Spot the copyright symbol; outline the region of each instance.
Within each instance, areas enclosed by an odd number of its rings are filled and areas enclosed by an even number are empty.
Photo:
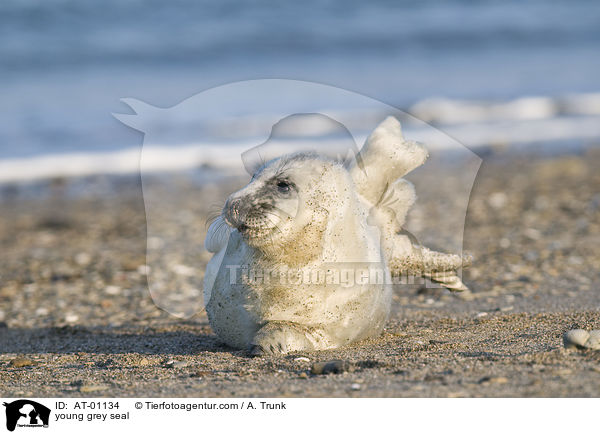
[[[138,409],[142,409],[143,405],[142,402],[136,402],[135,404],[135,408]]]

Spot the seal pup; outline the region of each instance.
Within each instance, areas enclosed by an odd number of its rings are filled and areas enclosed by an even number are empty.
[[[465,258],[433,251],[415,244],[409,235],[401,232],[405,217],[416,198],[412,185],[401,177],[424,162],[428,155],[423,146],[403,139],[399,122],[391,116],[375,129],[353,162],[347,165],[311,152],[296,153],[271,160],[258,169],[247,186],[229,196],[221,215],[210,225],[205,242],[206,249],[214,254],[207,266],[204,283],[206,309],[211,326],[220,339],[231,347],[249,350],[251,354],[284,354],[288,352],[336,348],[381,333],[389,314],[391,302],[391,272],[426,276],[453,290],[464,290],[465,286],[455,273],[457,269],[466,264]]]

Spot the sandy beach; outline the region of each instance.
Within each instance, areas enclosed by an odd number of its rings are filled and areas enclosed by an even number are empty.
[[[274,358],[250,358],[242,351],[231,350],[217,341],[201,308],[200,283],[208,255],[201,251],[180,252],[192,263],[156,277],[165,284],[154,292],[164,301],[159,309],[147,288],[148,272],[160,272],[162,267],[146,268],[146,237],[151,237],[148,254],[168,269],[180,259],[161,255],[165,249],[147,229],[141,186],[138,178],[59,180],[31,187],[3,186],[0,217],[0,395],[16,397],[38,396],[203,397],[258,396],[314,397],[600,397],[600,351],[563,349],[562,333],[573,328],[600,329],[600,152],[595,148],[576,153],[546,156],[530,151],[493,150],[486,152],[471,194],[464,229],[464,250],[474,255],[473,265],[462,276],[472,292],[465,296],[422,285],[395,286],[392,314],[383,336],[342,349]],[[154,213],[150,226],[201,243],[217,189],[231,189],[236,182],[198,191],[193,182],[181,176],[164,215]],[[455,175],[456,167],[440,167],[438,180],[416,171],[412,179],[421,198],[451,197],[452,182],[438,183]],[[326,375],[312,374],[313,363],[338,359],[346,362],[344,372]],[[427,220],[429,209],[419,210],[431,237],[443,236],[444,229]],[[185,318],[175,317],[170,306],[188,306],[195,314]],[[186,209],[185,214],[169,214],[169,209]]]

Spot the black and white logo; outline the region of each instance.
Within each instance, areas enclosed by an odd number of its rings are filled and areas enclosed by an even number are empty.
[[[25,427],[29,428],[36,427],[48,427],[51,410],[43,405],[31,400],[22,399],[7,403],[2,403],[6,408],[6,428],[10,431],[14,431],[16,427]]]

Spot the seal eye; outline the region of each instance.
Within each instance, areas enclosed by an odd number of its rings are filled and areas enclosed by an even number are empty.
[[[291,184],[286,181],[282,181],[284,180],[277,182],[277,187],[279,192],[284,193],[289,193],[291,189]]]

